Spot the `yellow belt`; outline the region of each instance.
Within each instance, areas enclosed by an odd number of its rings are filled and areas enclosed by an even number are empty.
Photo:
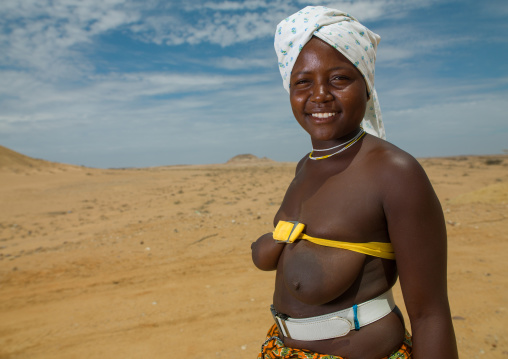
[[[312,237],[302,233],[305,228],[305,224],[289,221],[279,221],[273,233],[274,240],[292,243],[297,239],[303,239],[319,245],[349,250],[381,258],[394,260],[395,256],[392,243],[376,242],[356,243],[336,241]]]

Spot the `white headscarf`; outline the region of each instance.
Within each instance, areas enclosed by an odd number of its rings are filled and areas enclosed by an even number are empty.
[[[386,139],[381,112],[374,83],[376,52],[377,46],[380,40],[380,36],[371,31],[361,24],[352,16],[342,11],[320,6],[308,6],[280,22],[277,27],[275,35],[274,45],[277,56],[284,87],[289,93],[289,87],[291,72],[298,56],[304,45],[314,36],[318,37],[339,51],[354,65],[358,68],[365,80],[369,94],[366,111],[362,125],[366,132],[381,138]]]

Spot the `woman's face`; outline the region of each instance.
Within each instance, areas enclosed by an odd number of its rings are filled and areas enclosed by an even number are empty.
[[[319,146],[319,141],[330,141],[339,139],[357,131],[364,116],[368,99],[366,84],[359,70],[345,57],[338,51],[320,39],[313,37],[303,48],[293,68],[290,81],[290,100],[293,113],[298,122],[310,135],[315,144]]]

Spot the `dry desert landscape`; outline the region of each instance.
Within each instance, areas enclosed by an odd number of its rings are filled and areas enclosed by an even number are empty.
[[[0,146],[0,358],[255,358],[272,320],[269,309],[275,273],[258,271],[250,260],[250,244],[262,234],[273,230],[272,220],[294,172],[295,163],[281,163],[246,155],[237,157],[225,164],[128,169],[97,169],[54,163],[30,158]],[[508,155],[419,159],[436,189],[445,213],[449,238],[449,295],[461,358],[508,358],[508,258]],[[395,292],[398,304],[403,308],[402,298],[398,287]]]

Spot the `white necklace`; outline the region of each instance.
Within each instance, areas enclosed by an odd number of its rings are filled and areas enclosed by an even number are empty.
[[[312,151],[309,155],[309,158],[313,160],[319,160],[328,158],[342,152],[350,147],[357,142],[364,136],[366,132],[365,132],[362,127],[361,129],[357,135],[349,141],[330,148],[324,149],[314,149],[314,147]],[[313,153],[315,152],[332,150],[341,147],[344,146],[344,148],[342,148],[338,151],[337,152],[319,157],[312,157]]]

